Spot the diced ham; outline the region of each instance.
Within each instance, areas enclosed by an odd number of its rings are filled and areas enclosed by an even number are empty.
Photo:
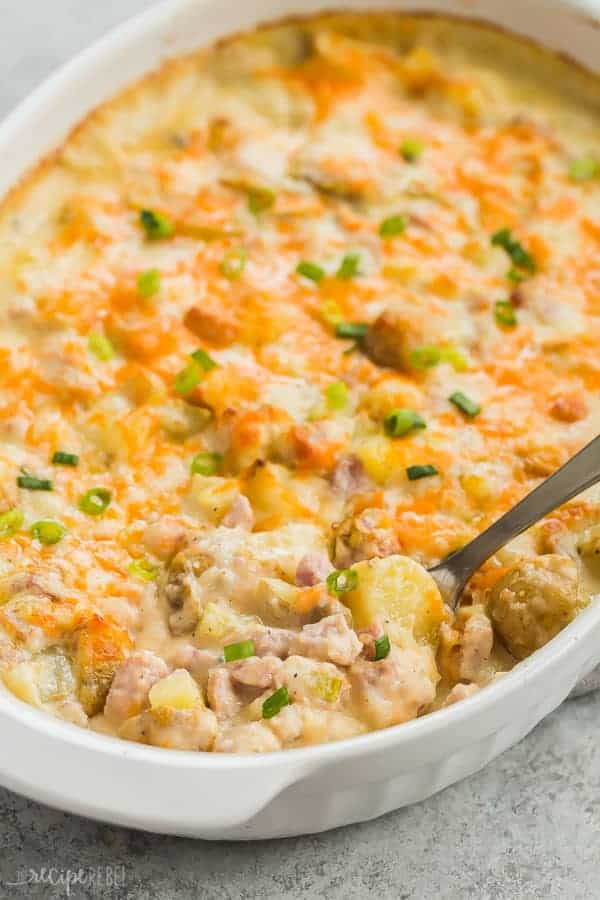
[[[191,307],[184,316],[184,325],[198,337],[209,342],[222,346],[232,343],[237,337],[239,329],[239,323],[233,313],[222,304],[215,303],[211,306],[204,305]]]
[[[331,476],[331,483],[335,490],[341,493],[350,495],[364,489],[368,486],[368,480],[360,459],[354,455],[350,455],[340,460],[336,465]]]
[[[427,648],[409,649],[400,650],[394,647],[385,659],[378,661],[357,660],[350,669],[349,673],[355,696],[355,702],[373,728],[382,728],[412,720],[433,701],[435,694],[434,666]]]
[[[233,726],[218,736],[213,747],[214,752],[229,753],[252,753],[273,752],[281,749],[280,741],[269,727],[259,722],[253,722]]]
[[[328,556],[325,552],[311,552],[304,555],[300,560],[297,567],[295,579],[297,585],[301,587],[309,587],[324,582],[332,570],[333,572],[333,567]]]
[[[188,537],[188,532],[177,520],[169,516],[165,516],[158,521],[149,525],[142,536],[142,541],[146,549],[161,560],[168,561],[186,544]]]
[[[256,656],[276,656],[284,660],[289,654],[290,643],[296,634],[288,629],[272,627],[268,627],[260,625],[251,632],[250,637],[254,643]]]
[[[115,722],[119,722],[136,715],[141,712],[147,702],[149,692],[154,684],[169,673],[169,668],[164,660],[149,651],[142,650],[134,653],[123,662],[116,671],[105,702],[104,712],[108,720]]]
[[[284,746],[288,746],[297,740],[303,732],[303,721],[301,712],[297,705],[290,704],[282,708],[277,715],[268,720],[268,726],[275,734]]]
[[[477,684],[467,684],[459,683],[452,688],[442,705],[443,707],[447,707],[467,698],[472,696],[478,692],[480,688]]]
[[[217,718],[211,710],[201,706],[193,709],[177,709],[165,706],[155,710],[147,710],[141,714],[126,720],[119,730],[119,737],[164,748],[197,751],[207,751],[212,749],[217,732]]]
[[[191,645],[184,645],[177,648],[169,658],[169,661],[173,668],[183,668],[188,670],[195,680],[203,684],[206,682],[209,670],[216,666],[222,658],[218,651],[214,650],[197,648]]]
[[[291,643],[291,653],[329,662],[342,666],[350,666],[362,651],[362,644],[341,613],[324,618],[313,624],[306,624]]]
[[[375,642],[383,636],[385,632],[380,622],[377,620],[367,628],[362,630],[357,633],[358,638],[362,645],[362,655],[367,659],[374,660],[376,651]]]
[[[267,656],[261,657],[256,656],[230,663],[227,667],[233,681],[242,685],[256,688],[265,689],[271,686],[282,667],[282,661],[276,656]]]
[[[254,525],[254,515],[251,504],[246,496],[242,494],[238,494],[233,501],[229,510],[222,520],[221,524],[226,527],[231,528],[239,527],[250,532]]]
[[[210,670],[208,674],[207,693],[208,703],[220,719],[229,719],[236,715],[242,707],[242,702],[236,693],[232,680],[231,672],[223,666],[219,666]]]
[[[474,681],[479,677],[482,668],[489,660],[493,645],[494,637],[492,625],[488,617],[483,610],[473,608],[474,612],[466,621],[461,642],[461,656],[459,668],[459,678],[466,681]]]

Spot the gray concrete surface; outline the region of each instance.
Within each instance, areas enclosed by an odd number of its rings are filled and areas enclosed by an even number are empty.
[[[0,789],[0,898],[116,898],[176,900],[289,900],[293,898],[343,900],[366,897],[425,900],[536,900],[542,898],[581,900],[600,898],[600,789],[600,692],[565,704],[522,743],[476,777],[451,788],[427,802],[369,823],[318,836],[253,844],[205,843],[149,835],[101,825],[47,809]],[[148,0],[0,0],[0,116],[4,114],[49,72],[118,21],[149,6]],[[65,884],[83,867],[88,884]]]

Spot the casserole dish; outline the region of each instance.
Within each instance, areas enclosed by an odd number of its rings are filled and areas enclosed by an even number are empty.
[[[445,711],[411,726],[327,747],[258,759],[215,760],[134,748],[86,734],[70,735],[68,727],[44,722],[34,713],[17,711],[8,699],[7,754],[19,747],[20,771],[16,779],[10,759],[2,766],[6,785],[81,812],[137,826],[207,837],[257,837],[316,830],[375,815],[423,797],[477,768],[520,737],[561,700],[577,678],[595,662],[591,651],[596,613],[593,607],[544,651],[459,711]],[[30,132],[33,121],[45,139],[37,149],[25,149],[18,165],[8,157],[4,169],[8,186],[28,166],[62,140],[66,130],[94,105],[116,92],[124,83],[152,68],[164,55],[177,54],[227,33],[230,29],[251,27],[273,13],[299,12],[293,5],[253,11],[251,20],[229,22],[226,8],[219,11],[219,24],[211,14],[211,5],[187,4],[165,7],[139,21],[75,65],[10,120],[5,129],[6,146],[14,153],[20,136]],[[566,50],[567,42],[554,37],[553,28],[581,47],[580,62],[592,64],[594,28],[571,13],[556,11],[549,15],[548,46]],[[69,73],[91,87],[72,104],[67,98]],[[117,54],[125,54],[126,64],[118,80],[108,71]],[[500,25],[508,24],[490,10],[477,7],[475,13]],[[535,15],[530,23],[520,22],[524,35],[532,35]],[[452,13],[452,8],[440,4],[435,10]],[[431,739],[442,728],[443,740]],[[288,822],[290,808],[294,810],[294,822]],[[53,772],[47,760],[57,761]],[[146,792],[144,780],[153,786]],[[26,734],[32,728],[40,735]]]

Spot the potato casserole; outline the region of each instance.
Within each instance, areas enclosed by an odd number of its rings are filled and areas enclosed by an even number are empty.
[[[600,497],[592,491],[564,506],[492,558],[472,579],[457,613],[447,610],[427,569],[467,543],[600,431],[600,89],[596,80],[570,63],[489,28],[437,18],[381,14],[329,15],[265,27],[169,63],[89,116],[58,151],[9,194],[0,210],[0,675],[19,699],[83,727],[163,748],[224,752],[272,751],[345,738],[402,723],[469,697],[548,642],[591,600],[600,578]]]

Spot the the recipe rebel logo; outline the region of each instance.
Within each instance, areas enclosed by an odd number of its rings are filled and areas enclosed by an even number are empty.
[[[6,887],[16,888],[34,885],[41,885],[61,889],[67,897],[77,894],[76,888],[81,887],[92,891],[96,890],[104,896],[109,891],[121,891],[125,885],[125,867],[121,865],[108,866],[84,867],[73,869],[61,867],[23,867],[18,869],[14,880],[5,882]]]

